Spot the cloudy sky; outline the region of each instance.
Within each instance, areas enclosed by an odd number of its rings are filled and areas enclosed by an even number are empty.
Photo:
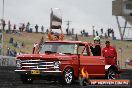
[[[14,23],[18,25],[21,23],[27,23],[28,21],[33,25],[37,24],[40,25],[44,25],[45,29],[49,27],[50,15],[50,9],[53,8],[60,8],[61,10],[62,15],[63,19],[63,27],[65,30],[66,26],[66,22],[64,21],[70,20],[71,22],[70,28],[74,27],[76,32],[80,32],[81,29],[84,29],[90,33],[92,33],[92,26],[95,26],[95,29],[98,30],[101,28],[107,29],[108,27],[113,28],[116,32],[117,30],[117,25],[116,20],[114,16],[112,16],[112,0],[5,0],[5,14],[4,18],[7,20],[10,20],[13,25]],[[4,0],[0,0],[0,19],[2,16],[2,1]]]

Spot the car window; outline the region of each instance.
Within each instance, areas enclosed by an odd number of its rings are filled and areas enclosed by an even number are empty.
[[[90,56],[88,49],[87,50],[86,46],[83,52],[83,56]]]
[[[85,47],[85,45],[79,45],[78,50],[78,54],[82,54],[83,50]]]
[[[41,46],[40,53],[44,53],[48,51],[56,53],[65,53],[63,54],[68,53],[73,54],[77,54],[77,46],[78,48],[77,44],[67,43],[45,43]]]

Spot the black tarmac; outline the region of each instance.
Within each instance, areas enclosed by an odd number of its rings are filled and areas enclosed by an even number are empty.
[[[7,66],[3,67],[5,66],[0,66],[0,88],[132,88],[132,86],[115,86],[117,87],[113,86],[88,86],[84,87],[80,86],[78,81],[71,85],[66,85],[58,84],[60,83],[54,81],[50,81],[38,80],[33,82],[33,84],[23,84],[20,80],[19,75],[14,72],[15,67],[11,67]],[[125,73],[123,73],[121,77],[123,78],[121,79],[131,79],[132,81],[132,70],[130,70],[126,71]]]

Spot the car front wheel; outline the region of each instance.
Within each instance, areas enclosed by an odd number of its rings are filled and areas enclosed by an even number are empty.
[[[64,83],[70,85],[68,84],[72,84],[74,80],[74,73],[72,69],[71,68],[67,68],[64,70],[63,77]]]

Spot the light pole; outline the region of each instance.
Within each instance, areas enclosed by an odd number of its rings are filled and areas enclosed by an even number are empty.
[[[93,37],[95,37],[95,28],[94,30],[95,26],[92,26],[93,32]]]
[[[3,4],[2,11],[2,19],[4,19],[4,0],[3,0]]]
[[[3,4],[2,7],[3,5],[2,10],[2,31],[1,29],[2,33],[0,34],[2,34],[1,47],[1,55],[5,54],[4,53],[4,48],[3,50],[4,46],[3,48],[4,43],[3,45],[4,41],[4,32],[3,34],[4,30],[3,32],[4,28],[4,0],[3,0]]]

